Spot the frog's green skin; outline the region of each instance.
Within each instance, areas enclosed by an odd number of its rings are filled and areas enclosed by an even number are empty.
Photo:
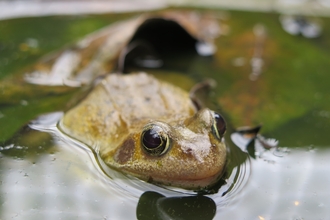
[[[109,166],[135,176],[143,180],[190,189],[199,189],[213,184],[222,174],[226,160],[226,146],[214,133],[214,112],[206,108],[197,110],[190,98],[188,93],[175,86],[158,80],[151,76],[144,73],[136,73],[127,75],[111,74],[104,78],[80,104],[66,113],[60,123],[61,130],[73,137],[89,145],[99,153],[101,157]],[[168,136],[169,147],[162,155],[153,155],[146,151],[141,140],[141,134],[151,125],[156,125],[161,128],[163,133]]]

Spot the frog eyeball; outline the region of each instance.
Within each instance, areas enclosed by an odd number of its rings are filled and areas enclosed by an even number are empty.
[[[165,153],[168,149],[170,144],[169,143],[169,138],[168,136],[160,126],[154,125],[147,125],[143,131],[141,135],[141,143],[143,147],[144,150],[148,153],[153,156],[159,156]]]
[[[223,117],[219,114],[215,112],[214,113],[213,115],[214,121],[212,128],[214,134],[220,141],[223,136],[226,130],[226,123]]]

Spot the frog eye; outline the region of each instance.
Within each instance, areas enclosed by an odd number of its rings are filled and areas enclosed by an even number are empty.
[[[169,140],[168,136],[160,126],[154,125],[148,125],[144,130],[141,135],[141,139],[142,145],[145,151],[154,156],[159,156],[165,153],[169,147]]]
[[[214,112],[213,116],[214,118],[214,122],[212,128],[215,135],[220,141],[223,136],[226,130],[226,123],[223,117],[219,114],[215,112]]]

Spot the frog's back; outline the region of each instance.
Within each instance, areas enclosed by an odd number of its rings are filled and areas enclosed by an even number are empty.
[[[164,82],[159,81],[153,77],[144,73],[138,73],[126,75],[111,74],[101,81],[87,97],[77,106],[66,113],[62,121],[62,129],[67,133],[77,139],[95,148],[101,148],[100,151],[104,153],[111,151],[115,148],[130,134],[132,130],[141,129],[148,121],[157,119],[168,123],[189,117],[195,114],[195,109],[189,97],[188,93],[176,87]]]
[[[113,74],[106,78],[102,83],[102,85],[112,102],[129,126],[134,126],[134,121],[144,119],[163,119],[170,120],[167,116],[176,117],[181,117],[185,115],[190,115],[195,113],[188,93],[179,88],[160,81],[151,76],[144,73],[140,73],[136,74],[124,75]]]

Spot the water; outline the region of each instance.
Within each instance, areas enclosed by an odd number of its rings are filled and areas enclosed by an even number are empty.
[[[228,217],[235,219],[270,219],[328,219],[330,214],[328,209],[329,201],[329,177],[326,175],[329,164],[328,160],[329,154],[329,150],[319,150],[313,151],[306,149],[291,149],[289,154],[280,158],[273,155],[269,155],[265,158],[261,158],[253,161],[251,167],[252,171],[249,182],[239,197],[238,202],[228,207],[219,215],[219,219]]]
[[[62,113],[58,112],[43,116],[31,123],[30,127],[36,130],[28,135],[44,141],[40,141],[39,153],[22,142],[11,145],[1,149],[1,218],[6,219],[122,219],[135,219],[140,197],[147,191],[156,192],[168,198],[192,196],[194,192],[177,189],[159,187],[122,174],[107,168],[92,150],[80,143],[65,136],[57,129],[56,124]],[[298,148],[290,148],[280,147],[267,150],[255,144],[255,158],[246,156],[246,142],[235,142],[241,147],[242,151],[229,140],[228,145],[232,152],[230,156],[231,163],[234,168],[225,185],[221,187],[218,193],[206,196],[213,199],[216,206],[216,219],[232,218],[237,219],[313,219],[317,217],[321,219],[327,219],[330,214],[329,207],[330,177],[325,175],[330,164],[329,159],[329,150],[314,147]],[[16,151],[25,151],[24,155],[18,155]],[[233,141],[238,138],[233,136]],[[159,206],[155,213],[159,212]]]
[[[55,219],[97,219],[101,218],[110,219],[135,219],[137,205],[142,194],[147,191],[156,192],[169,198],[196,196],[196,192],[175,188],[161,187],[144,182],[133,177],[128,177],[107,167],[98,156],[89,148],[83,144],[66,136],[57,129],[57,122],[62,116],[61,111],[39,117],[28,126],[34,130],[34,134],[29,133],[30,138],[33,134],[38,140],[38,135],[48,133],[52,143],[51,146],[38,146],[39,149],[48,148],[47,152],[40,153],[36,156],[26,153],[20,157],[14,151],[29,150],[27,145],[21,142],[24,147],[15,144],[2,148],[1,161],[1,196],[4,201],[1,208],[2,218],[7,219],[12,218],[23,219],[39,219],[50,215]],[[237,160],[237,154],[232,160],[231,164],[236,167],[231,171],[228,167],[229,174],[227,181],[216,194],[208,195],[213,200],[216,207],[221,208],[230,203],[246,184],[249,177],[250,163],[248,159],[238,166],[242,161]],[[22,132],[21,136],[26,135]]]
[[[214,57],[204,57],[194,56],[170,60],[170,64],[161,71],[155,71],[158,77],[178,82],[187,79],[187,90],[194,82],[207,78],[215,79],[218,85],[210,95],[214,103],[208,103],[225,116],[229,128],[225,138],[230,150],[226,182],[217,193],[198,198],[194,192],[177,189],[158,187],[124,175],[107,168],[92,150],[84,145],[65,136],[57,130],[56,124],[64,109],[71,108],[69,99],[85,90],[58,88],[52,89],[35,87],[20,82],[12,96],[6,96],[7,76],[12,74],[11,79],[19,78],[20,74],[17,69],[25,67],[31,62],[45,53],[76,38],[67,33],[78,24],[84,27],[80,34],[92,29],[93,24],[100,26],[105,25],[108,16],[72,18],[43,18],[45,28],[49,22],[60,20],[58,28],[63,31],[62,42],[56,42],[51,33],[26,34],[21,36],[13,31],[19,28],[19,23],[24,25],[29,24],[35,32],[42,23],[36,18],[2,21],[0,25],[7,30],[7,35],[2,35],[0,47],[11,56],[0,55],[1,63],[7,63],[1,70],[0,140],[0,219],[134,219],[149,212],[156,216],[173,216],[173,212],[166,212],[169,202],[185,210],[186,218],[190,214],[200,215],[207,219],[215,215],[213,219],[330,219],[330,179],[328,175],[330,141],[328,136],[330,129],[329,105],[330,93],[328,86],[329,78],[329,21],[323,17],[322,36],[316,39],[307,39],[301,36],[292,36],[283,30],[276,14],[259,14],[243,12],[234,12],[226,13],[214,11],[223,24],[222,30],[228,30],[227,34],[220,37],[216,42],[218,50]],[[263,148],[257,141],[250,143],[235,134],[234,128],[244,125],[254,126],[262,123],[261,135],[279,141],[278,146],[268,149]],[[35,39],[41,52],[34,54],[35,48],[29,49],[29,57],[25,50],[21,51],[19,44],[31,42],[25,39]],[[251,61],[256,55],[263,65],[258,66],[258,74],[255,74]],[[204,211],[193,212],[199,203],[207,206]],[[192,207],[187,212],[179,201],[184,201]],[[42,46],[47,39],[51,40],[52,46]],[[36,117],[47,112],[54,112],[38,118]],[[155,201],[145,205],[143,201]],[[255,29],[263,31],[261,36]],[[131,16],[122,14],[121,18]],[[256,76],[251,80],[251,75]],[[18,90],[23,86],[24,90]]]

